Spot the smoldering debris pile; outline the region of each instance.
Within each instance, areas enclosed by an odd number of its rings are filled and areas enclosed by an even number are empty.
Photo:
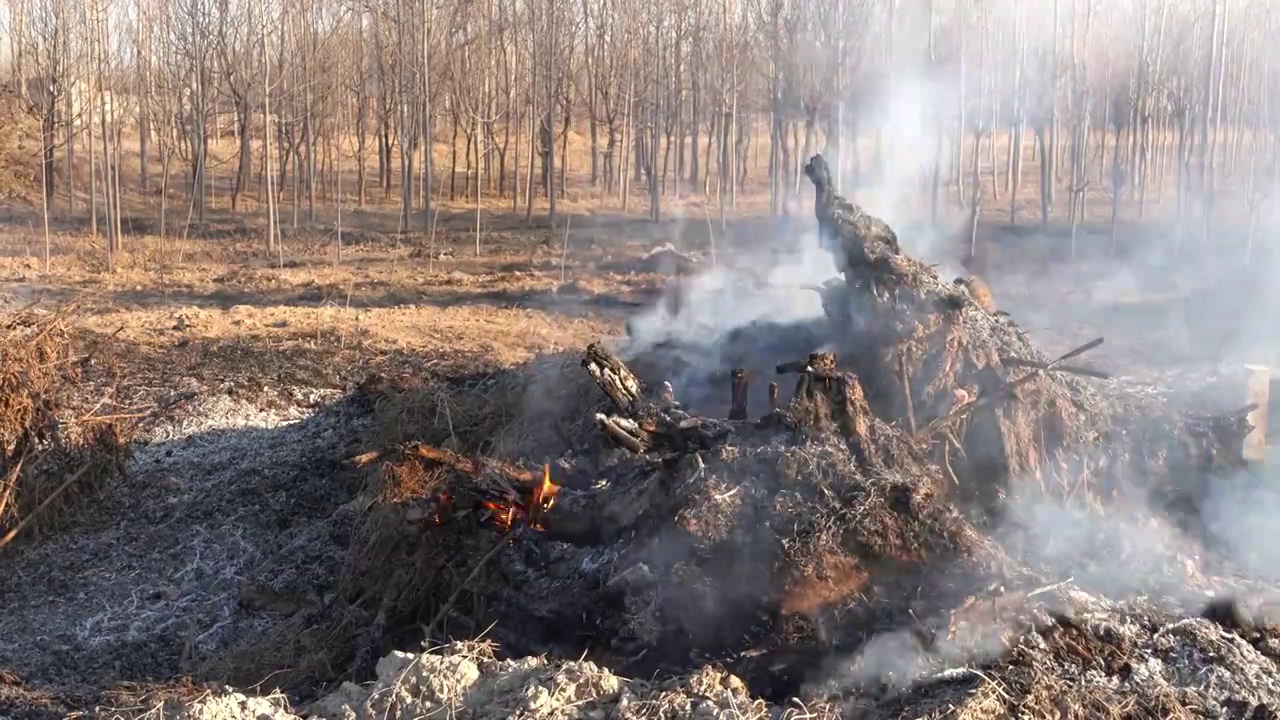
[[[1196,534],[1195,514],[1208,488],[1241,470],[1245,410],[1190,417],[1147,390],[1126,387],[1078,361],[1097,341],[1055,360],[1035,349],[1013,319],[975,303],[968,290],[900,252],[892,230],[834,194],[820,156],[807,169],[817,189],[816,218],[844,276],[823,286],[824,322],[788,337],[813,339],[813,347],[779,342],[764,325],[745,329],[738,348],[755,347],[793,387],[762,386],[750,372],[726,367],[723,385],[730,411],[712,416],[686,404],[662,375],[681,354],[667,347],[627,362],[601,344],[588,347],[580,364],[606,401],[591,413],[597,430],[545,465],[501,461],[416,442],[358,460],[374,469],[347,571],[337,592],[345,607],[335,635],[348,639],[344,665],[352,677],[413,663],[406,659],[376,660],[407,637],[491,639],[506,657],[583,655],[625,677],[681,677],[713,665],[737,674],[755,696],[785,705],[788,698],[874,717],[1016,712],[1065,717],[1165,717],[1213,706],[1230,713],[1275,701],[1277,688],[1259,675],[1280,644],[1264,623],[1239,623],[1240,607],[1213,621],[1195,618],[1207,593],[1229,584],[1211,577],[1209,541]],[[1109,587],[1087,568],[1045,561],[1046,529],[1024,510],[1028,506],[1065,507],[1100,524],[1160,529],[1178,536],[1143,568],[1131,565],[1126,597],[1105,599]],[[488,676],[498,660],[475,661],[449,697],[487,698],[506,681]],[[566,706],[528,717],[591,717],[595,701],[569,694]],[[1104,559],[1128,557],[1124,533],[1095,538]],[[614,678],[605,689],[615,710],[630,685]],[[525,698],[560,695],[533,681],[521,686]],[[1148,604],[1143,594],[1166,596],[1172,572],[1177,598]],[[412,696],[395,693],[398,716],[414,710]],[[636,717],[687,717],[655,706]],[[564,424],[564,418],[534,417],[531,422]]]

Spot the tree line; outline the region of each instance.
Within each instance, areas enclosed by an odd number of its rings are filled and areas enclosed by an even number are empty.
[[[529,218],[545,210],[554,225],[565,190],[576,181],[625,210],[641,202],[656,221],[672,200],[696,194],[723,215],[748,191],[767,193],[773,214],[799,195],[805,158],[824,151],[851,192],[894,178],[904,145],[921,161],[909,173],[937,217],[944,202],[963,202],[973,216],[997,207],[1013,222],[1081,221],[1090,190],[1110,198],[1113,228],[1123,204],[1141,215],[1173,193],[1179,228],[1209,227],[1230,189],[1256,229],[1280,182],[1280,59],[1270,46],[1280,7],[1265,0],[509,0],[5,0],[11,74],[40,120],[45,204],[77,213],[74,167],[88,163],[90,216],[114,253],[121,247],[121,190],[131,187],[166,198],[182,189],[189,220],[202,221],[212,193],[222,192],[233,211],[250,199],[269,216],[266,246],[276,248],[282,211],[312,221],[323,204],[397,202],[403,229],[429,229],[435,203],[499,198]],[[1021,217],[1018,200],[1032,185],[1039,190],[1039,217]],[[570,179],[570,136],[587,145],[587,158]],[[217,160],[209,151],[223,141],[232,143],[234,160]],[[126,146],[138,161],[135,172],[121,173]]]

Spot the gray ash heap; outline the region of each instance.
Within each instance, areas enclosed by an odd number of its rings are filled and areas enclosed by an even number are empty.
[[[1010,317],[992,313],[961,287],[900,250],[892,228],[834,193],[825,161],[816,155],[805,169],[817,190],[816,214],[827,247],[838,256],[843,277],[824,286],[825,319],[794,334],[814,345],[794,347],[770,334],[788,329],[759,325],[741,329],[740,348],[757,352],[752,369],[724,368],[728,413],[686,405],[666,382],[674,355],[660,348],[626,362],[601,343],[585,349],[579,368],[599,388],[598,403],[582,408],[573,449],[544,467],[457,454],[421,443],[368,456],[370,498],[340,592],[353,610],[342,619],[352,639],[346,667],[355,676],[368,675],[396,628],[422,628],[435,641],[484,635],[508,656],[586,657],[624,677],[680,675],[713,663],[741,676],[753,694],[781,703],[800,695],[808,705],[870,718],[953,714],[959,710],[1058,717],[1170,717],[1189,708],[1227,718],[1280,709],[1280,690],[1246,665],[1280,658],[1280,637],[1260,619],[1241,631],[1198,617],[1208,593],[1241,592],[1199,511],[1222,483],[1249,483],[1241,448],[1250,427],[1242,411],[1193,416],[1071,360],[1101,343],[1100,339],[1058,359],[1044,356]],[[1261,585],[1249,584],[1252,616],[1267,617]]]

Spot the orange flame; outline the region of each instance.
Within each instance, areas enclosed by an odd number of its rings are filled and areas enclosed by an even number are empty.
[[[546,511],[552,507],[559,488],[551,479],[550,464],[545,464],[542,480],[533,488],[530,500],[527,505],[519,502],[502,503],[486,500],[481,502],[482,507],[489,511],[494,522],[505,532],[509,531],[519,518],[527,518],[529,525],[537,530],[545,530],[541,523],[541,518]]]
[[[541,523],[541,516],[553,506],[559,487],[551,481],[550,463],[544,465],[544,471],[542,482],[535,487],[529,509],[531,527],[540,530],[546,529]]]
[[[550,464],[545,464],[542,482],[535,488],[531,505],[531,509],[537,509],[543,511],[550,509],[554,503],[555,496],[560,488],[551,481]]]

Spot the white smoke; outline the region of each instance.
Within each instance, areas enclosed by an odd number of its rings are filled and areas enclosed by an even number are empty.
[[[737,257],[732,265],[714,268],[686,278],[669,292],[679,293],[674,313],[670,302],[660,302],[636,315],[629,320],[630,352],[641,352],[665,341],[674,341],[684,345],[711,347],[717,345],[730,331],[761,321],[784,323],[810,320],[821,316],[823,311],[818,293],[805,287],[816,286],[838,274],[831,254],[820,248],[816,231],[801,233],[792,251],[778,251],[765,256],[750,254]]]

